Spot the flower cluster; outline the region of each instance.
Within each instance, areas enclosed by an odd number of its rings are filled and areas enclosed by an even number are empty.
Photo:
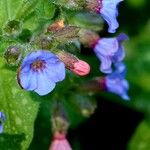
[[[45,95],[52,91],[55,87],[57,82],[64,80],[66,72],[65,73],[65,68],[80,76],[84,76],[90,73],[90,65],[84,61],[79,59],[75,56],[65,51],[59,50],[55,51],[49,49],[47,50],[37,50],[32,52],[25,57],[18,71],[18,82],[23,89],[30,91],[34,91],[40,95]],[[125,56],[124,48],[122,43],[129,38],[123,33],[116,37],[111,38],[99,37],[99,35],[91,31],[84,29],[80,29],[79,34],[78,32],[78,28],[72,26],[68,26],[64,25],[64,19],[55,22],[48,26],[47,31],[53,34],[53,36],[47,39],[57,38],[55,39],[58,40],[63,37],[64,39],[68,39],[74,37],[76,37],[78,33],[80,42],[87,45],[92,48],[95,54],[101,62],[100,67],[100,71],[107,74],[113,74],[113,68],[116,63],[122,62]],[[86,2],[88,9],[93,9],[98,13],[108,22],[109,26],[109,32],[114,33],[119,26],[116,18],[118,14],[117,7],[118,3],[123,0],[112,0],[114,1],[106,0],[96,0],[92,1],[90,0]],[[49,40],[44,44],[48,43],[44,47],[48,48],[50,41]],[[111,91],[113,90],[108,90]]]
[[[88,83],[86,88],[87,90],[89,85],[91,87],[89,89],[94,91],[98,87],[98,92],[101,90],[110,92],[118,95],[125,100],[129,100],[128,92],[129,86],[127,81],[125,78],[126,68],[123,62],[124,60],[125,54],[123,42],[129,38],[126,34],[122,33],[115,37],[101,37],[97,32],[96,34],[97,29],[92,28],[84,27],[84,25],[79,26],[75,25],[70,25],[68,20],[71,20],[71,16],[67,21],[66,17],[61,20],[58,19],[47,27],[45,24],[46,29],[38,37],[33,34],[33,36],[27,44],[21,45],[9,46],[6,51],[4,55],[8,63],[12,65],[16,64],[20,66],[17,73],[17,78],[18,82],[22,89],[29,91],[33,91],[42,96],[46,95],[53,91],[57,84],[65,79],[67,70],[79,76],[85,76],[89,74],[91,70],[91,66],[86,62],[82,60],[76,56],[78,51],[71,50],[66,48],[69,44],[69,47],[73,43],[75,47],[80,47],[80,43],[86,46],[92,50],[100,62],[99,71],[106,75],[99,78],[102,80],[96,80]],[[86,7],[86,11],[91,11],[96,12],[95,15],[99,17],[98,13],[108,24],[108,33],[115,33],[119,25],[117,21],[118,11],[117,7],[119,3],[124,0],[86,0],[80,8]],[[62,112],[59,117],[57,115],[52,117],[56,120],[52,122],[53,134],[54,138],[50,147],[49,150],[71,150],[69,143],[66,138],[67,131],[69,123],[65,120]],[[81,111],[84,116],[88,116],[93,113],[96,107],[94,104],[90,103],[87,105],[83,102],[76,105],[80,105]],[[2,124],[5,119],[5,115],[0,111],[0,133],[4,132],[3,131],[3,124]],[[79,1],[70,0],[64,5],[71,6],[79,6]],[[80,93],[80,87],[75,86],[76,90]],[[91,12],[87,12],[85,16],[88,16]],[[68,7],[67,9],[61,9],[61,11],[67,11]],[[62,8],[63,4],[57,6]],[[95,26],[97,20],[93,21]],[[22,50],[26,45],[26,48],[23,52]],[[66,19],[66,24],[64,24],[65,20]]]
[[[123,33],[121,34],[115,38],[100,38],[95,45],[93,49],[96,55],[101,62],[100,69],[101,72],[108,74],[106,78],[106,86],[108,90],[109,91],[113,93],[117,94],[123,98],[123,99],[128,100],[129,98],[127,94],[126,93],[128,89],[129,88],[128,83],[124,78],[125,78],[125,74],[122,72],[125,72],[125,64],[124,66],[122,62],[125,56],[125,53],[124,48],[122,44],[122,42],[128,39],[127,35]],[[113,65],[115,69],[115,70],[112,69]],[[124,69],[120,70],[120,68],[124,68]]]
[[[122,44],[122,42],[128,39],[127,35],[123,33],[121,34],[115,38],[100,38],[95,45],[93,49],[96,55],[101,62],[100,69],[101,72],[108,74],[106,78],[106,86],[108,90],[109,91],[113,93],[117,94],[123,98],[123,99],[128,100],[129,98],[127,94],[126,93],[128,89],[129,88],[128,83],[124,78],[125,78],[125,66],[122,62],[125,56],[125,53],[124,48]],[[115,69],[113,71],[113,65]],[[121,71],[120,68],[123,68]]]
[[[125,53],[123,45],[122,45],[125,40],[128,40],[128,36],[126,34],[122,33],[117,36],[118,37],[107,38],[103,37],[99,37],[99,35],[92,31],[84,30],[83,29],[80,33],[80,41],[84,44],[92,48],[95,54],[100,61],[101,62],[100,67],[100,71],[103,73],[107,74],[102,87],[106,87],[102,89],[117,94],[123,98],[123,99],[127,100],[130,98],[127,94],[129,87],[127,80],[125,80],[125,66],[123,63],[124,57],[125,57]],[[87,9],[88,9],[95,12],[100,14],[108,24],[109,25],[108,32],[112,33],[116,32],[116,30],[119,26],[119,25],[116,18],[118,15],[118,9],[117,7],[119,3],[124,0],[92,0],[94,1],[88,0],[87,3]],[[120,70],[120,68],[124,68],[124,69]]]

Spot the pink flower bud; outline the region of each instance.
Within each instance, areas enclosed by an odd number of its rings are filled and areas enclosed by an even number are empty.
[[[70,69],[72,72],[80,76],[84,76],[88,74],[89,74],[90,70],[90,68],[89,64],[84,61],[80,60],[78,60],[78,61],[74,63],[73,68]]]
[[[72,150],[72,149],[69,143],[66,138],[66,135],[63,133],[58,133],[58,132],[54,134],[54,138],[50,147],[49,150]]]
[[[74,73],[80,76],[84,76],[88,74],[89,74],[90,70],[90,68],[89,64],[79,59],[75,56],[67,52],[63,51],[59,52],[58,51],[57,55],[60,60],[65,64],[65,67]]]

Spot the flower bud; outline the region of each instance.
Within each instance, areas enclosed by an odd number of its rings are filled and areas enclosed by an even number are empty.
[[[86,9],[87,9],[94,12],[99,12],[100,8],[102,4],[102,0],[86,0]]]
[[[65,133],[67,132],[69,125],[68,118],[67,120],[67,115],[62,104],[57,102],[57,103],[54,104],[52,111],[52,120],[51,118],[52,125],[52,129],[53,133],[59,132],[63,133],[61,132]]]
[[[83,7],[84,3],[84,1],[82,0],[55,0],[54,3],[61,6],[71,9],[81,9]]]
[[[57,132],[55,134],[54,132],[54,137],[50,147],[49,150],[72,150],[72,149],[68,141],[67,141],[65,133],[61,133]]]
[[[14,45],[16,46],[13,45],[11,46],[9,46],[4,54],[4,56],[8,64],[13,66],[18,64],[21,59],[22,55],[22,50],[20,46]]]
[[[67,26],[63,28],[54,33],[53,36],[54,39],[59,42],[71,42],[76,39],[78,38],[78,33],[80,29],[79,27],[75,26]]]
[[[50,25],[49,26],[47,29],[47,32],[54,32],[58,31],[63,28],[65,27],[64,24],[64,20],[63,19],[58,21],[57,21]]]
[[[4,33],[7,33],[9,35],[18,35],[21,31],[21,23],[19,21],[15,20],[10,20],[12,21],[9,21],[6,25],[3,30],[6,32]]]
[[[98,34],[97,33],[90,30],[86,30],[82,29],[84,30],[80,30],[79,34],[79,38],[82,44],[88,47],[93,48],[97,42],[100,38]]]
[[[80,60],[78,60],[78,61],[74,63],[73,68],[74,69],[70,69],[72,72],[80,76],[84,76],[88,74],[89,74],[90,70],[90,68],[89,64],[84,61]]]
[[[38,37],[32,39],[30,43],[37,46],[39,49],[50,49],[53,43],[53,38],[49,36],[42,35]]]
[[[89,64],[81,60],[80,60],[75,56],[71,54],[64,51],[60,51],[62,52],[58,52],[57,55],[62,62],[64,62],[65,65],[67,69],[68,69],[74,73],[80,76],[84,76],[88,74],[89,74],[90,70],[90,68]]]
[[[90,117],[95,111],[95,110],[97,107],[96,101],[94,100],[92,96],[87,95],[83,95],[83,92],[81,96],[80,94],[75,94],[73,98],[72,97],[73,101],[74,104],[84,117]]]

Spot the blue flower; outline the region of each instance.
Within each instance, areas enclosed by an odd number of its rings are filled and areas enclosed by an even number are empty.
[[[108,91],[116,94],[120,96],[125,100],[129,100],[130,99],[127,93],[128,89],[129,89],[129,85],[127,80],[125,79],[126,69],[125,65],[122,63],[117,63],[116,65],[115,63],[116,70],[117,71],[115,71],[109,75],[108,74],[105,78],[105,82],[107,90]]]
[[[3,124],[2,124],[6,119],[5,114],[2,112],[0,112],[0,135],[3,131]]]
[[[118,15],[118,11],[117,6],[119,2],[124,1],[122,0],[102,0],[102,4],[100,5],[102,5],[100,9],[100,15],[105,19],[109,26],[108,31],[108,32],[113,33],[114,33],[119,26],[119,25],[116,18]]]
[[[123,60],[125,56],[124,47],[123,49],[122,43],[123,41],[128,39],[127,35],[126,35],[123,33],[118,36],[119,37],[113,38],[105,38],[99,39],[97,43],[94,48],[94,51],[97,57],[98,57],[101,62],[100,69],[101,72],[106,73],[111,73],[112,71],[112,63],[114,63],[119,62]]]
[[[55,87],[57,81],[58,82],[64,80],[65,76],[65,67],[64,63],[59,60],[55,55],[48,51],[43,50],[39,50],[31,53],[25,57],[18,73],[18,81],[22,88],[27,90],[30,91],[34,91],[40,95],[45,95],[52,91]]]

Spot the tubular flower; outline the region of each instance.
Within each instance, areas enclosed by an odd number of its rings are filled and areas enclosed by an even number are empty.
[[[66,138],[66,135],[63,133],[56,133],[54,136],[54,138],[50,147],[49,150],[72,150],[72,149],[69,143]]]
[[[65,67],[64,63],[59,60],[55,55],[48,51],[42,50],[38,50],[33,52],[32,52],[28,55],[25,58],[19,70],[18,75],[18,81],[21,87],[26,90],[30,91],[34,91],[40,95],[45,95],[52,91],[55,87],[57,81],[58,82],[64,80],[65,76]]]
[[[126,67],[125,66],[123,63],[117,63],[119,64],[115,64],[116,70],[117,71],[115,71],[111,74],[106,76],[105,79],[105,84],[107,85],[105,85],[107,89],[107,91],[114,93],[120,96],[125,100],[129,100],[130,99],[127,93],[128,89],[129,89],[129,85],[127,80],[125,78]]]
[[[124,0],[99,0],[100,6],[99,12],[100,14],[108,24],[109,25],[108,32],[113,33],[115,33],[116,29],[120,26],[119,25],[116,18],[117,18],[118,14],[118,12],[117,5],[122,1]]]
[[[5,114],[2,112],[0,112],[0,135],[3,131],[3,123],[6,119]]]
[[[101,62],[100,69],[101,72],[106,73],[111,73],[112,71],[112,63],[116,63],[121,61],[123,60],[125,56],[124,47],[123,48],[122,43],[123,41],[128,39],[127,35],[126,35],[122,33],[118,37],[114,38],[103,38],[99,39],[97,43],[96,43],[94,47],[94,51],[96,55]]]

